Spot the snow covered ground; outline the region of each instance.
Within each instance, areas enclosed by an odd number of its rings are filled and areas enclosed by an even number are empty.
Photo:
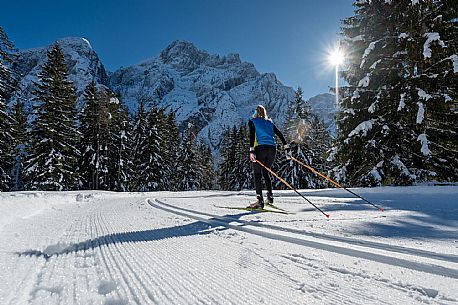
[[[0,304],[101,304],[110,305],[133,304],[417,304],[458,304],[458,186],[420,186],[416,187],[390,187],[354,190],[359,194],[384,207],[387,211],[381,212],[340,190],[303,190],[303,195],[332,215],[328,220],[295,194],[287,191],[277,192],[275,204],[295,214],[260,213],[219,208],[214,206],[245,206],[255,198],[253,192],[114,193],[106,192],[21,192],[0,194]]]

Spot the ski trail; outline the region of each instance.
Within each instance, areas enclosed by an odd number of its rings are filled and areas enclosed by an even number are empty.
[[[382,304],[389,304],[382,300],[375,298],[371,295],[360,291],[358,286],[356,295],[351,293],[352,287],[341,292],[341,291],[335,288],[337,287],[332,281],[322,281],[318,283],[303,281],[293,275],[299,272],[284,272],[279,266],[283,265],[277,262],[273,262],[258,253],[255,254],[259,256],[265,261],[278,277],[284,278],[294,283],[295,288],[311,295],[322,303],[331,304],[353,304],[357,303],[354,297],[351,296],[357,295],[361,304],[375,303]],[[309,274],[311,278],[318,278],[317,273],[319,270],[321,278],[331,278],[327,272],[320,270],[314,266],[310,266],[310,264],[306,264],[297,267],[301,269],[300,273],[305,273]],[[322,296],[326,296],[324,300]]]
[[[164,228],[167,233],[170,229],[173,234],[163,240],[159,234],[157,241],[154,235],[155,230],[142,230],[146,225],[139,224],[139,231],[132,231],[128,219],[135,219],[142,215],[141,211],[129,210],[130,203],[116,202],[108,202],[93,208],[89,207],[63,228],[65,232],[57,238],[50,238],[52,243],[45,242],[44,250],[25,250],[14,258],[29,262],[36,261],[44,266],[33,279],[29,287],[19,287],[20,290],[30,291],[30,297],[22,300],[12,299],[11,304],[154,304],[241,304],[245,303],[258,304],[268,300],[275,304],[300,304],[297,300],[301,292],[293,292],[266,270],[260,272],[261,266],[253,264],[239,278],[236,272],[230,271],[221,262],[231,262],[235,258],[228,253],[221,253],[218,243],[214,244],[214,239],[208,240],[203,248],[188,247],[186,238],[174,237],[174,226]],[[270,278],[270,282],[277,282],[278,290],[267,289],[249,274],[261,273],[263,279]],[[97,288],[99,282],[107,282],[116,288],[108,296],[103,296]],[[237,252],[237,247],[231,249],[232,253]],[[86,296],[82,291],[91,291]],[[207,261],[209,257],[213,257],[212,262]],[[204,266],[211,266],[209,272]],[[94,272],[99,276],[91,278]],[[292,299],[290,293],[296,293]],[[203,239],[196,234],[197,239]],[[85,260],[95,261],[90,263]]]
[[[70,260],[54,257],[52,257],[47,260],[45,267],[39,273],[35,282],[35,287],[32,291],[29,303],[31,304],[60,303],[64,302],[64,293],[63,277],[57,277],[56,275],[61,271],[67,270]],[[81,220],[80,219],[70,224],[70,225],[65,232],[60,238],[60,240],[72,240],[76,232],[76,222]],[[48,250],[52,251],[54,250],[50,249]]]
[[[233,289],[228,289],[232,281],[224,276],[228,272],[217,263],[211,274],[201,270],[201,261],[194,262],[193,258],[201,256],[201,253],[189,253],[188,260],[183,260],[183,255],[174,255],[172,254],[182,252],[183,245],[170,244],[167,240],[167,246],[158,248],[157,243],[162,244],[162,241],[154,242],[155,246],[150,242],[134,242],[139,237],[128,234],[123,239],[122,244],[127,257],[136,257],[134,269],[140,277],[144,272],[151,274],[157,275],[162,277],[161,284],[167,292],[167,295],[173,296],[173,299],[168,300],[167,304],[185,303],[193,299],[192,303],[204,304],[209,303],[216,303],[239,304],[243,303],[248,299],[253,298],[251,302],[256,303],[256,298],[262,296],[273,300],[277,303],[284,302],[286,296],[282,296],[277,292],[258,288],[257,283],[253,282],[250,283],[251,290],[255,289],[257,291],[250,297],[244,295],[242,299],[240,296],[240,286]],[[206,282],[210,284],[210,287],[198,285],[184,276],[179,283],[170,283],[170,279],[174,277],[178,274],[185,274],[188,272],[192,272],[194,280],[201,283]],[[173,267],[161,268],[160,257],[157,257],[157,263],[153,263],[156,259],[155,253],[169,251],[168,260],[174,262]],[[218,297],[208,293],[208,290],[213,291],[218,291]],[[148,232],[140,232],[141,237],[148,238]],[[220,260],[231,260],[230,256],[226,258],[219,255]],[[146,258],[138,253],[147,253],[151,254]],[[186,265],[197,266],[190,270]],[[117,226],[116,231],[125,229]],[[160,275],[165,272],[165,277]],[[155,267],[149,270],[151,265]]]
[[[70,280],[70,283],[73,283],[73,288],[68,286],[68,279],[64,279],[66,270],[77,264],[74,260],[60,259],[51,257],[45,260],[37,258],[43,262],[38,270],[37,268],[35,274],[27,274],[30,278],[29,284],[19,289],[30,292],[27,298],[22,298],[22,300],[12,299],[10,303],[13,304],[17,303],[40,304],[63,303],[72,303],[68,298],[70,293],[70,289],[75,290],[75,280]],[[85,220],[81,218],[77,218],[68,225],[63,227],[64,231],[58,238],[59,241],[68,241],[73,239],[77,236],[76,232],[80,232],[84,225]],[[62,246],[58,243],[57,245],[47,247],[44,251],[49,252],[55,251],[56,247]],[[24,261],[33,257],[26,254],[17,258]],[[68,288],[64,289],[67,283]]]
[[[132,300],[138,304],[152,304],[151,293],[148,289],[137,276],[135,270],[131,267],[130,263],[126,258],[130,256],[125,255],[118,245],[119,240],[116,239],[116,235],[113,235],[112,232],[105,223],[102,215],[99,212],[96,217],[96,222],[101,234],[107,238],[109,245],[103,247],[106,251],[106,256],[110,259],[114,266],[114,270],[118,271],[117,277],[122,279],[128,289],[130,300]],[[122,270],[128,272],[119,272]],[[125,246],[121,248],[126,248]]]
[[[150,265],[159,266],[159,263],[152,264],[150,255],[147,259],[142,253],[154,253],[154,251],[145,251],[144,246],[145,242],[135,242],[137,238],[132,234],[126,234],[121,241],[114,232],[123,231],[123,228],[115,228],[112,223],[104,222],[104,227],[103,234],[109,235],[110,244],[108,247],[116,249],[123,261],[122,263],[129,272],[126,273],[132,275],[128,282],[130,287],[134,281],[137,289],[142,288],[146,293],[146,297],[150,300],[136,301],[140,304],[152,302],[156,304],[160,302],[165,303],[183,303],[184,299],[177,298],[172,299],[169,295],[179,295],[177,289],[182,288],[175,285],[168,285],[167,280],[161,276],[162,272],[157,272],[160,270],[148,268]],[[159,287],[160,293],[152,292],[144,283],[150,282],[148,286]],[[119,214],[116,209],[112,214],[115,219],[120,219]],[[157,282],[152,275],[159,277]],[[135,258],[133,261],[126,258]],[[171,279],[174,274],[169,274]],[[136,295],[132,291],[131,295]],[[151,272],[144,272],[147,270]]]
[[[25,291],[30,290],[33,286],[35,282],[35,277],[37,272],[44,267],[45,263],[43,260],[37,257],[33,257],[33,262],[25,266],[28,266],[27,270],[21,269],[20,259],[17,260],[17,273],[21,274],[20,279],[11,289],[11,293],[7,296],[5,300],[1,300],[6,304],[17,304],[26,302],[23,295],[15,293],[17,291]]]
[[[96,232],[93,222],[95,212],[93,208],[87,206],[88,210],[81,213],[76,209],[71,209],[69,213],[59,214],[52,213],[44,218],[40,217],[31,222],[32,226],[45,227],[49,236],[40,236],[38,243],[29,241],[30,244],[45,245],[43,251],[27,250],[13,256],[23,264],[36,267],[33,272],[24,274],[30,279],[27,284],[21,283],[16,290],[11,290],[17,297],[11,298],[7,304],[101,304],[104,297],[96,290],[101,278],[107,278],[105,265],[101,263],[102,259],[100,253],[96,253],[100,250],[95,244],[86,244],[81,247],[75,247],[73,243],[89,237],[93,237]],[[16,293],[23,290],[23,293]]]
[[[379,284],[387,288],[392,288],[400,291],[417,302],[419,297],[417,294],[421,288],[402,285],[397,282],[375,275],[370,276],[361,272],[353,272],[346,269],[338,268],[330,266],[324,266],[323,270],[320,271],[330,278],[340,277],[344,275],[350,275],[352,278],[352,285],[345,286],[345,290],[353,291],[349,294],[363,296],[365,300],[365,304],[393,304],[382,299],[377,298],[373,295],[362,295],[360,287],[375,286]],[[319,261],[315,263],[308,257],[300,256],[302,255],[287,255],[281,256],[287,259],[305,272],[309,272],[311,268],[318,271],[322,265]],[[321,283],[319,288],[326,287],[326,290],[335,290],[340,286],[331,282]],[[309,274],[313,279],[314,275]],[[353,305],[353,300],[349,303]],[[310,284],[304,284],[310,287]],[[419,301],[423,303],[425,301],[421,300]],[[426,303],[431,303],[430,301],[426,301]]]
[[[33,257],[35,264],[25,264],[31,266],[27,272],[22,272],[23,279],[17,283],[16,290],[12,290],[10,295],[5,303],[8,304],[29,303],[33,304],[36,295],[47,291],[55,293],[57,299],[61,299],[61,290],[59,286],[42,284],[47,280],[45,277],[46,272],[55,270],[56,266],[48,261],[44,261],[38,257],[30,256],[26,255],[22,256],[13,255],[15,261],[16,259],[16,265],[21,265]],[[77,219],[70,222],[70,225],[64,226],[64,231],[59,235],[61,239],[71,236],[76,224],[76,223],[81,220]],[[53,215],[44,215],[44,222],[53,221]],[[24,294],[17,294],[16,291],[30,291],[30,295]],[[33,239],[33,235],[29,238]],[[21,273],[21,270],[17,271]]]
[[[356,257],[394,266],[400,267],[456,279],[458,279],[458,270],[436,265],[417,262],[395,257],[348,248],[323,243],[289,236],[285,236],[277,233],[272,233],[249,228],[242,225],[234,225],[216,217],[210,219],[197,216],[192,212],[188,213],[179,210],[184,210],[184,209],[167,205],[157,199],[155,200],[160,206],[149,201],[149,204],[153,207],[172,213],[186,217],[192,218],[196,220],[205,222],[217,226],[224,226],[235,230],[242,231],[260,236],[274,240],[278,240],[286,242],[313,248],[330,252],[337,253],[352,257]],[[232,219],[231,222],[238,222],[240,221]]]
[[[433,259],[440,260],[452,263],[458,263],[458,255],[438,253],[424,250],[405,247],[370,241],[349,238],[347,237],[336,236],[291,228],[287,228],[258,222],[235,219],[229,216],[224,216],[197,211],[171,205],[157,199],[155,201],[168,207],[178,209],[183,211],[210,217],[228,222],[234,221],[245,224],[269,229],[310,236],[331,241],[341,242],[355,245],[365,247],[404,254],[423,257]]]
[[[307,235],[301,230],[284,231],[252,221],[244,221],[234,217],[213,215],[194,211],[147,199],[145,195],[130,194],[105,197],[83,204],[69,204],[17,222],[5,229],[0,246],[8,265],[14,268],[2,269],[6,284],[0,285],[0,305],[74,304],[124,305],[131,304],[373,304],[413,303],[446,304],[455,301],[440,293],[436,299],[434,293],[448,285],[447,278],[428,276],[443,284],[429,287],[427,281],[410,281],[427,266],[436,268],[435,275],[458,270],[437,269],[435,265],[428,265],[426,259],[419,262],[411,261],[407,254],[401,258],[391,257],[398,253],[375,248],[376,253],[370,253],[371,247],[360,248],[341,241],[329,244],[330,240]],[[374,264],[383,260],[388,260],[384,265]],[[385,298],[387,294],[394,295],[394,299]],[[393,265],[404,268],[386,268]],[[406,276],[394,277],[405,272]]]
[[[291,284],[292,288],[303,292],[308,297],[305,303],[309,304],[317,302],[317,304],[391,304],[382,298],[379,298],[379,294],[367,289],[361,290],[361,287],[376,287],[380,290],[389,290],[391,283],[387,280],[381,280],[375,283],[371,281],[371,277],[355,277],[351,272],[333,271],[331,268],[323,267],[323,262],[320,262],[321,267],[307,263],[299,266],[300,270],[284,270],[285,266],[291,266],[280,260],[276,260],[272,254],[265,257],[262,253],[266,249],[256,249],[259,247],[253,240],[253,245],[246,249],[248,251],[261,258],[266,266],[277,279],[283,279]],[[411,291],[403,290],[406,299],[405,303],[411,304],[413,301],[412,297],[418,297],[418,290]],[[344,290],[337,284],[343,280],[346,282]],[[300,278],[306,274],[306,279]]]
[[[94,248],[98,249],[99,254],[102,260],[103,267],[107,270],[109,278],[112,282],[117,284],[118,289],[116,289],[117,300],[121,301],[126,300],[127,294],[128,296],[128,291],[125,285],[121,285],[122,274],[119,274],[120,270],[116,269],[116,265],[113,261],[112,257],[106,248],[105,239],[96,238]],[[101,227],[100,227],[97,214],[94,214],[92,218],[92,227],[96,236],[103,236],[103,232]]]

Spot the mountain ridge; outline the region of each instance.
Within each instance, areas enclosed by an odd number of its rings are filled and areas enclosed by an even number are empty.
[[[58,40],[49,46],[24,50],[20,50],[15,70],[22,75],[19,83],[21,89],[14,94],[10,102],[20,98],[26,101],[26,108],[31,109],[31,93],[34,89],[40,69],[46,60],[46,53],[53,44],[57,44],[62,48],[69,71],[69,78],[76,84],[79,110],[83,105],[83,93],[86,86],[94,80],[99,87],[109,88],[119,95],[132,115],[142,101],[149,107],[158,106],[175,112],[181,131],[191,124],[198,133],[198,137],[211,146],[214,150],[218,150],[224,129],[248,120],[255,106],[262,103],[266,107],[278,126],[282,126],[286,118],[288,104],[294,100],[294,89],[284,85],[279,81],[274,73],[261,73],[256,70],[254,64],[242,61],[238,53],[230,53],[224,56],[212,54],[198,48],[191,42],[180,40],[173,41],[157,55],[130,66],[120,68],[112,72],[106,71],[100,59],[88,40],[80,37],[67,37]]]

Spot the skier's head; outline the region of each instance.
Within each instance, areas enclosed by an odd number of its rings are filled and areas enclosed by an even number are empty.
[[[255,110],[253,114],[254,119],[255,118],[259,118],[268,119],[267,113],[265,107],[261,105],[258,105]]]

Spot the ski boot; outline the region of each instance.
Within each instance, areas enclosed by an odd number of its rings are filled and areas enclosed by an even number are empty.
[[[267,195],[266,204],[269,205],[273,205],[274,201],[273,195],[272,193],[268,193]]]
[[[268,192],[267,197],[265,204],[268,207],[273,208],[280,211],[285,211],[285,210],[280,208],[275,205],[274,206],[274,201],[273,194]]]
[[[258,195],[257,196],[257,201],[254,203],[250,204],[247,208],[254,209],[264,209],[264,202],[262,197]]]

